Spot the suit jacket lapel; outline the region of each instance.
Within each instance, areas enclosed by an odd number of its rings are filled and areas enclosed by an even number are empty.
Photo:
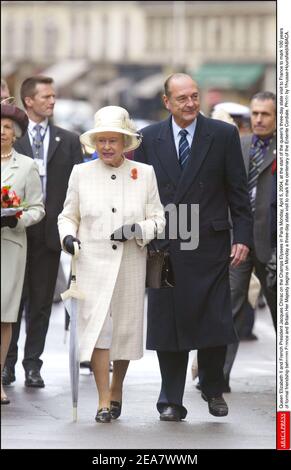
[[[197,175],[210,147],[212,140],[212,136],[208,130],[207,121],[205,117],[199,114],[197,118],[197,123],[193,141],[192,143],[190,156],[189,161],[182,174],[177,190],[175,197],[174,203],[178,203],[182,198],[187,191]]]
[[[274,136],[271,143],[269,148],[266,152],[263,162],[260,169],[260,174],[268,167],[270,166],[276,157],[276,137],[274,134]]]
[[[17,151],[18,152],[22,154],[30,157],[33,158],[33,153],[29,138],[28,132],[26,132],[24,136],[17,140],[16,143],[15,147]]]
[[[167,120],[161,123],[161,127],[160,132],[154,143],[154,148],[156,155],[160,162],[164,170],[168,175],[171,179],[175,186],[177,186],[182,173],[178,160],[172,129],[171,120],[171,115]]]
[[[266,151],[263,162],[260,168],[259,174],[260,174],[267,168],[268,168],[273,161],[276,157],[276,137],[275,134],[270,145],[270,148]],[[249,174],[250,154],[250,150],[252,142],[252,135],[245,137],[242,143],[242,151],[245,165],[247,173],[247,175]]]
[[[245,136],[241,141],[242,153],[246,171],[246,172],[248,176],[249,171],[250,157],[250,149],[252,141],[252,135],[248,135],[250,136]]]
[[[47,159],[47,164],[48,164],[52,157],[61,140],[61,139],[57,134],[57,129],[55,126],[51,125],[50,126],[50,136],[48,152]]]

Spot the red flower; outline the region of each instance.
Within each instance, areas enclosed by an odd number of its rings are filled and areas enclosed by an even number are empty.
[[[277,169],[277,161],[278,160],[274,159],[272,164],[271,171],[271,172],[273,176],[276,171]]]
[[[136,168],[132,168],[131,173],[131,178],[133,179],[137,179],[138,177],[138,173]]]
[[[16,193],[14,190],[10,190],[11,186],[5,186],[1,188],[1,208],[5,209],[8,208],[21,208],[26,205],[24,201],[21,201],[21,199]],[[18,219],[21,215],[22,213],[22,209],[15,214]]]

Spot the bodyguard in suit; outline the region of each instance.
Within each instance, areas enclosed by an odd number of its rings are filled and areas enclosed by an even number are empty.
[[[55,94],[52,77],[33,76],[26,79],[21,86],[21,98],[29,119],[28,132],[15,143],[15,150],[34,159],[38,166],[41,178],[46,215],[42,221],[27,230],[28,246],[24,294],[26,306],[27,325],[23,364],[25,371],[25,385],[29,387],[44,387],[44,382],[40,374],[42,363],[40,357],[43,352],[47,333],[59,263],[61,249],[57,226],[57,218],[62,209],[66,194],[69,177],[74,164],[82,162],[82,154],[78,136],[61,128],[54,126],[49,120],[53,115],[55,100]],[[3,382],[8,384],[15,380],[14,367],[17,360],[17,343],[19,335],[23,304],[20,309],[18,321],[13,332],[12,340],[3,373]]]
[[[179,214],[179,205],[185,205],[189,212],[191,204],[199,204],[199,244],[197,249],[181,250],[181,238],[158,241],[162,248],[166,245],[170,252],[175,276],[176,286],[170,289],[148,289],[148,317],[147,348],[157,351],[162,380],[161,390],[157,405],[161,421],[179,421],[186,417],[187,411],[183,404],[189,350],[198,349],[199,377],[203,399],[208,402],[209,412],[215,416],[227,416],[228,408],[222,394],[224,384],[223,367],[225,359],[226,345],[237,341],[232,319],[229,280],[229,263],[237,267],[247,256],[252,238],[252,224],[245,172],[237,129],[232,125],[204,117],[200,112],[199,94],[197,85],[189,75],[178,73],[170,76],[165,83],[164,104],[171,114],[167,120],[152,125],[142,130],[143,138],[142,144],[135,152],[135,160],[153,165],[157,177],[161,201],[164,206],[170,203],[175,204]],[[234,236],[232,248],[230,241],[230,224],[227,217],[229,208],[232,215]]]
[[[230,277],[232,304],[235,326],[239,334],[244,318],[243,305],[247,299],[251,274],[253,269],[260,281],[264,295],[271,312],[273,323],[276,330],[276,293],[268,288],[266,282],[267,271],[266,266],[271,256],[270,213],[270,205],[272,189],[272,165],[276,157],[276,96],[270,92],[259,92],[251,99],[251,122],[253,134],[242,137],[241,142],[243,157],[248,179],[248,188],[251,202],[254,224],[254,249],[248,256],[245,262],[236,269],[230,269]],[[240,343],[236,342],[228,347],[224,371],[227,384],[228,383],[231,369]]]

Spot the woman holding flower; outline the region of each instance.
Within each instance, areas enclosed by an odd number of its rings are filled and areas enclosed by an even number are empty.
[[[42,189],[37,167],[32,159],[16,152],[13,147],[16,137],[24,134],[28,125],[28,118],[24,111],[11,104],[1,104],[1,254],[1,376],[10,342],[12,330],[11,323],[16,322],[21,299],[24,278],[26,259],[26,227],[38,223],[44,216],[44,208],[42,200]],[[1,379],[1,404],[8,404],[9,400],[4,392]],[[2,213],[10,207],[14,208],[15,214],[3,215]],[[25,201],[26,211],[16,209]]]
[[[133,150],[139,146],[141,139],[133,122],[129,119],[128,112],[120,107],[108,106],[99,110],[95,115],[95,127],[81,135],[80,139],[82,144],[98,152],[99,159],[75,166],[72,172],[63,211],[58,217],[58,224],[62,246],[69,253],[74,254],[73,241],[78,242],[81,248],[77,262],[77,272],[78,286],[86,298],[78,303],[78,322],[80,346],[80,361],[91,361],[99,396],[97,414],[95,418],[97,422],[106,423],[119,417],[121,411],[123,382],[130,360],[142,358],[143,352],[143,318],[147,251],[145,247],[157,234],[162,232],[165,224],[164,212],[159,197],[155,174],[152,167],[126,159],[123,153]],[[109,360],[113,360],[113,373],[111,386],[109,382]]]

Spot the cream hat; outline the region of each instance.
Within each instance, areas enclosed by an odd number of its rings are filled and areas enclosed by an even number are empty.
[[[94,120],[95,125],[93,129],[87,131],[80,136],[80,142],[84,145],[86,152],[91,153],[96,150],[96,134],[104,132],[116,132],[128,136],[125,140],[124,152],[128,152],[135,149],[140,145],[142,137],[140,133],[139,134],[134,123],[130,118],[126,109],[118,106],[107,106],[102,108],[95,113]]]

